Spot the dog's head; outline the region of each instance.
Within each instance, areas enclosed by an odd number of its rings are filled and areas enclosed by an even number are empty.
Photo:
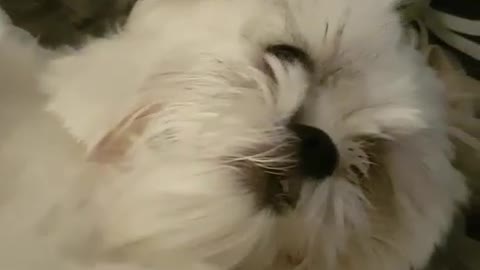
[[[399,262],[420,265],[424,263],[441,233],[448,225],[454,202],[464,197],[463,186],[447,161],[448,143],[445,136],[440,88],[432,75],[401,40],[401,29],[391,0],[329,1],[314,0],[288,1],[193,1],[161,1],[145,0],[138,3],[124,29],[108,38],[93,41],[78,51],[55,60],[44,77],[45,88],[52,96],[48,109],[60,116],[73,136],[85,145],[87,160],[110,170],[95,191],[105,209],[100,222],[104,246],[122,254],[155,261],[159,255],[180,253],[226,267],[245,264],[246,269],[257,269],[273,263],[319,265],[352,264],[361,256],[366,269]],[[427,235],[421,246],[410,249],[412,238]],[[378,253],[386,260],[379,263],[373,255]],[[415,225],[405,221],[411,218],[419,219]],[[382,241],[392,243],[383,251]]]

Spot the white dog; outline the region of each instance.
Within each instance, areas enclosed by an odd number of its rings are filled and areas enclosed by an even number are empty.
[[[0,39],[0,266],[1,270],[198,270],[290,270],[399,270],[422,269],[448,229],[457,207],[468,197],[461,175],[450,165],[451,147],[447,137],[442,86],[416,53],[402,42],[402,30],[391,0],[144,0],[137,3],[125,28],[107,38],[91,41],[81,50],[55,54],[45,51],[7,31]]]

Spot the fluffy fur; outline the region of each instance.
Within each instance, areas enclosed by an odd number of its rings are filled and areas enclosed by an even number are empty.
[[[0,141],[0,269],[23,270],[111,270],[171,269],[175,270],[280,269],[391,270],[418,269],[423,267],[449,227],[457,206],[467,198],[462,176],[450,165],[452,151],[447,135],[443,87],[413,49],[402,43],[402,30],[391,0],[230,0],[144,0],[138,2],[123,30],[106,38],[92,41],[80,50],[58,53],[47,52],[7,31],[1,35],[0,52]],[[292,160],[289,150],[294,139],[287,126],[292,120],[323,129],[334,141],[340,153],[340,162],[334,174],[321,182],[313,182],[292,175],[302,188],[295,208],[279,212],[260,202],[264,178],[257,168],[285,171]],[[305,50],[315,65],[311,71],[297,61],[285,61],[264,50],[271,44],[290,44]]]

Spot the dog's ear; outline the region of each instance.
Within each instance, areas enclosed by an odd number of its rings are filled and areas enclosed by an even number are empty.
[[[119,161],[126,157],[133,144],[135,143],[136,139],[140,138],[144,132],[148,124],[149,118],[161,109],[161,105],[157,104],[152,104],[150,105],[144,106],[128,115],[106,134],[92,149],[88,154],[91,161],[103,163],[110,163]]]
[[[49,97],[47,109],[59,118],[73,137],[85,145],[88,153],[95,153],[96,157],[103,158],[118,155],[126,149],[131,136],[138,136],[144,128],[148,114],[160,108],[146,98],[142,88],[150,75],[145,71],[144,64],[149,63],[149,59],[135,48],[135,42],[118,35],[98,40],[94,40],[82,49],[66,53],[51,61],[41,78],[42,89]]]

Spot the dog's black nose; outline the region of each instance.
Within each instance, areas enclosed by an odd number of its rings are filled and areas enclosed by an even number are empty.
[[[302,173],[306,176],[316,180],[320,180],[332,174],[337,167],[339,156],[337,148],[329,136],[324,131],[310,126],[298,124],[294,124],[289,127],[297,135],[300,140],[299,145],[299,167]]]
[[[285,44],[277,44],[266,47],[266,51],[274,55],[278,58],[284,61],[291,63],[297,61],[304,65],[309,71],[313,68],[313,64],[310,58],[306,52],[300,48]]]

